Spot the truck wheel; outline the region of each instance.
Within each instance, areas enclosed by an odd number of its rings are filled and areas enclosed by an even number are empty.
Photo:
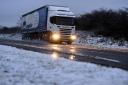
[[[67,41],[67,44],[71,44],[73,43],[69,41],[68,43]]]
[[[51,38],[52,34],[53,33],[49,32],[47,34],[47,39],[51,44],[52,42],[52,36]]]

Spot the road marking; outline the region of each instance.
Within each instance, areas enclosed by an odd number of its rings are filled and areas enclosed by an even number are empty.
[[[118,62],[119,64],[120,61],[112,59],[104,58],[98,56],[94,57],[97,59],[108,60],[106,61]]]

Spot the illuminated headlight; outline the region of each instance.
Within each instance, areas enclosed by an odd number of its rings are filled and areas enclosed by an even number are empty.
[[[71,40],[76,40],[77,36],[76,38],[76,35],[71,35],[70,39],[71,37]]]
[[[52,39],[56,41],[60,39],[60,34],[58,33],[53,33],[52,38]]]

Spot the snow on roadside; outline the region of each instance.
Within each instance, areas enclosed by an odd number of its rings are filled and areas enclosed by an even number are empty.
[[[3,39],[16,40],[22,40],[22,35],[19,33],[16,33],[12,34],[0,34],[0,38]]]
[[[122,43],[120,39],[120,41],[117,41],[111,38],[101,37],[103,36],[98,37],[94,36],[95,35],[91,32],[83,31],[78,31],[76,32],[78,36],[78,38],[75,43],[75,44],[86,45],[91,45],[99,47],[114,48],[128,48],[128,42],[127,41],[123,41],[122,39]]]
[[[53,58],[52,54],[45,54],[29,51],[24,50],[13,47],[0,45],[0,54],[0,85],[127,85],[128,83],[128,73],[127,71],[116,68],[105,67],[98,65],[93,64],[84,62],[71,61],[63,58],[59,58],[55,59]]]

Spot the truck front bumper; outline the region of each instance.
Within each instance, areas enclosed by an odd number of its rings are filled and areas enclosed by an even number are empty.
[[[58,33],[53,33],[51,37],[52,41],[55,42],[72,42],[76,40],[77,39],[76,35],[67,35],[69,36],[65,35],[67,36],[63,35],[62,35]]]

